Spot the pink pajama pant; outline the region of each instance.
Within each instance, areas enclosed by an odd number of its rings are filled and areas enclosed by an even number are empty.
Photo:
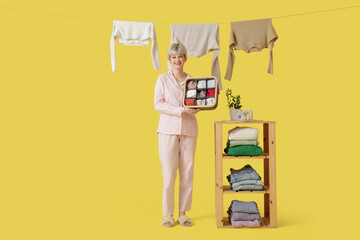
[[[179,169],[179,180],[180,184],[179,189],[179,211],[188,211],[191,209],[192,197],[193,179],[194,159],[197,141],[197,136],[172,135],[162,134],[159,133],[158,139],[159,147],[159,153],[161,164],[161,168],[163,179],[162,207],[163,215],[166,216],[173,215],[174,211],[174,187],[177,174],[177,169]]]

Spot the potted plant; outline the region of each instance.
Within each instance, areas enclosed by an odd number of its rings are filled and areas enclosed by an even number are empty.
[[[231,120],[234,121],[242,121],[246,120],[246,116],[243,114],[241,109],[242,105],[240,103],[240,95],[233,96],[232,94],[232,90],[231,89],[227,89],[226,94],[227,100],[227,104],[229,108]]]

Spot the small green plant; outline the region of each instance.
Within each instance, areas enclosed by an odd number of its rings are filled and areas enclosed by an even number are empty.
[[[240,95],[233,96],[232,94],[232,90],[231,89],[227,89],[226,94],[227,100],[227,104],[230,109],[239,109],[243,106],[241,105],[240,104]]]

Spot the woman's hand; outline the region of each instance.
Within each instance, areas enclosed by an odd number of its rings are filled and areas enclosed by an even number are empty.
[[[182,113],[185,114],[195,114],[199,112],[201,110],[199,109],[185,108],[184,109]]]

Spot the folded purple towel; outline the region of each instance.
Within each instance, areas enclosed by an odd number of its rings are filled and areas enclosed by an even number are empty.
[[[247,221],[252,221],[257,220],[261,222],[262,220],[260,214],[253,214],[238,212],[240,213],[233,213],[230,209],[228,212],[230,219],[231,217],[230,221],[240,221],[238,220]]]
[[[253,221],[232,221],[231,224],[232,226],[237,227],[259,227],[261,226],[261,222],[257,220]]]

